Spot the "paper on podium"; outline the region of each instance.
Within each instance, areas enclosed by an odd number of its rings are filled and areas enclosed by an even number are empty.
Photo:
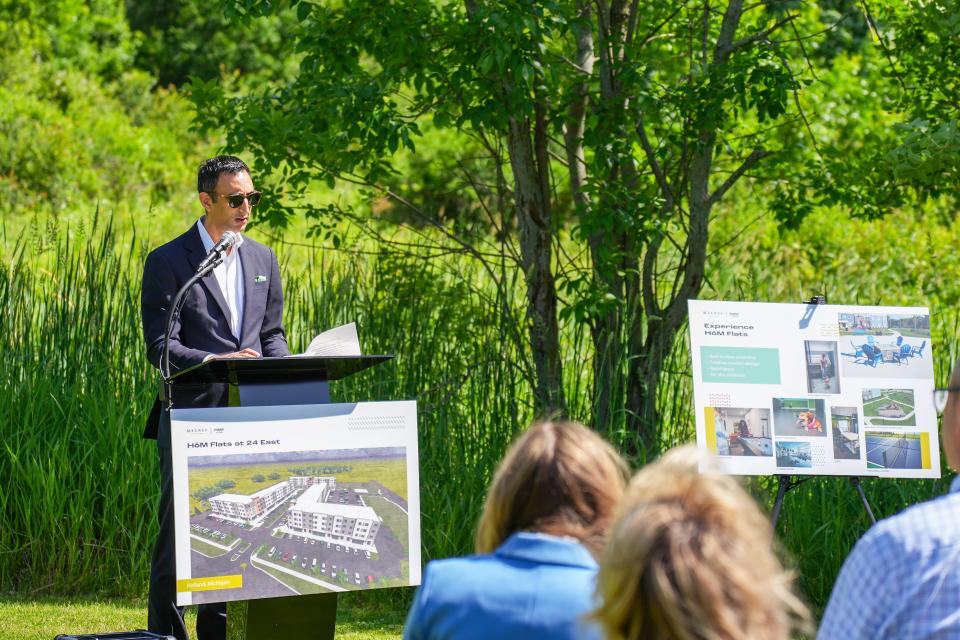
[[[323,332],[316,336],[300,356],[362,356],[355,322],[352,322]]]

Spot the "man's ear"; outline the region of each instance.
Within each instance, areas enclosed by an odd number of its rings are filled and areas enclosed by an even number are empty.
[[[198,194],[198,198],[202,206],[207,213],[213,207],[213,201],[211,196],[205,192],[201,192]]]

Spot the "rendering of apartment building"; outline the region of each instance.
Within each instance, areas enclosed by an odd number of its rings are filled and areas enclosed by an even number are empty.
[[[225,493],[217,495],[210,499],[211,510],[214,515],[246,520],[256,520],[262,516],[297,490],[306,487],[318,487],[323,490],[324,496],[336,487],[335,477],[307,476],[295,476],[249,495]]]
[[[372,546],[382,521],[373,509],[367,506],[342,504],[326,502],[330,490],[326,485],[316,484],[307,489],[297,500],[288,512],[288,527],[293,530],[311,534],[332,541],[344,541],[359,545]]]
[[[233,494],[220,494],[210,499],[211,510],[216,515],[249,520],[257,519],[286,498],[294,491],[294,487],[287,481],[283,481],[249,495]]]
[[[329,476],[291,476],[287,481],[295,488],[300,488],[312,486],[318,484],[325,484],[330,490],[334,489],[336,485],[336,481],[335,477]]]

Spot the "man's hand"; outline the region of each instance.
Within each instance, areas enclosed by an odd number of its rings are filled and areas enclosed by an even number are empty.
[[[249,348],[245,348],[240,351],[221,354],[216,354],[213,358],[220,359],[250,358],[257,358],[261,357],[261,354],[254,350]]]

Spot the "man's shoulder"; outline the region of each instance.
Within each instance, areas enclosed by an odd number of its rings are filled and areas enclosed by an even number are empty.
[[[161,257],[168,258],[172,256],[179,255],[183,253],[188,242],[195,240],[199,240],[199,235],[196,229],[195,225],[191,225],[185,232],[175,238],[152,250],[147,257]]]
[[[895,541],[903,549],[914,547],[925,547],[931,544],[939,546],[944,544],[960,546],[960,493],[954,492],[912,506],[893,516],[877,523],[864,538],[876,542],[886,542]]]
[[[246,251],[248,250],[255,253],[269,255],[273,253],[273,250],[268,246],[255,240],[247,235],[243,235],[243,243],[241,247],[242,250]]]

